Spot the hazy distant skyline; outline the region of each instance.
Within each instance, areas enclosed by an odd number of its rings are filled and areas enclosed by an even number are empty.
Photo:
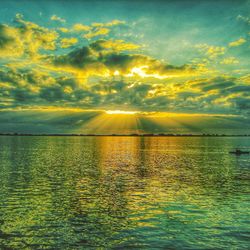
[[[180,131],[208,131],[220,129],[249,130],[250,111],[250,74],[249,70],[250,40],[250,0],[230,1],[223,0],[213,1],[186,1],[182,0],[172,1],[124,1],[29,1],[1,1],[0,18],[0,132],[13,131],[37,132],[41,131],[74,131],[76,127],[80,132],[96,130],[104,131],[133,132],[139,131],[156,132],[166,132],[175,128],[185,127]]]

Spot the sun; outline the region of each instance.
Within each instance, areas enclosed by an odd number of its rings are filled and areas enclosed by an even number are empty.
[[[108,110],[106,111],[105,112],[105,113],[111,115],[116,114],[120,114],[133,115],[137,113],[137,111],[129,111],[115,110]]]

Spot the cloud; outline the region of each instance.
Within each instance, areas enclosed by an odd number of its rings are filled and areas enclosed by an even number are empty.
[[[93,52],[90,47],[85,46],[79,49],[76,49],[65,55],[57,56],[53,58],[52,57],[52,62],[55,66],[60,68],[62,69],[69,70],[69,72],[80,74],[83,76],[87,77],[90,75],[97,75],[101,76],[105,75],[105,74],[107,70],[104,65],[100,62],[99,61],[99,56],[94,53]]]
[[[67,33],[71,31],[69,29],[64,27],[61,27],[57,29],[63,33]]]
[[[92,48],[97,51],[109,50],[116,51],[116,52],[123,51],[136,50],[140,48],[141,46],[137,44],[129,43],[128,43],[123,40],[109,40],[99,39],[91,44],[91,48]]]
[[[220,56],[225,54],[226,50],[226,48],[225,47],[217,46],[213,46],[206,44],[201,44],[194,46],[200,50],[200,52],[205,53],[206,56],[211,59],[215,59]]]
[[[74,30],[83,31],[88,31],[88,33],[83,35],[84,38],[89,39],[96,38],[94,37],[106,36],[110,33],[112,28],[115,26],[125,25],[124,24],[126,23],[124,21],[116,20],[112,20],[112,21],[105,23],[93,23],[92,22],[91,27],[78,24],[74,25],[73,28]]]
[[[226,88],[231,87],[235,85],[235,78],[215,77],[217,78],[215,78],[209,79],[199,80],[193,84],[192,83],[192,87],[198,88],[197,87],[203,91],[217,90],[221,90],[222,88],[223,92]]]
[[[137,54],[121,53],[123,49],[135,47],[133,44],[129,44],[118,42],[102,40],[95,41],[89,45],[73,51],[66,55],[58,56],[53,59],[54,66],[63,67],[76,73],[80,73],[87,76],[92,75],[108,76],[119,75],[125,77],[137,77],[142,78],[147,77],[163,79],[163,78],[184,76],[189,75],[196,74],[195,69],[188,65],[175,66],[141,54]]]
[[[110,30],[110,29],[103,27],[99,28],[98,28],[93,31],[91,31],[88,33],[82,36],[85,37],[83,38],[89,39],[100,36],[104,36],[108,34],[109,34]]]
[[[80,24],[79,23],[74,25],[73,24],[72,30],[78,32],[83,32],[90,31],[91,27],[86,25]]]
[[[240,20],[248,24],[249,26],[250,24],[250,18],[249,17],[241,16],[243,15],[238,15],[237,18],[237,20]]]
[[[22,55],[24,51],[23,44],[19,37],[19,32],[18,30],[14,28],[4,24],[0,24],[0,58],[3,57],[17,57]]]
[[[36,58],[40,58],[40,50],[56,50],[56,41],[58,37],[58,33],[56,31],[40,26],[37,24],[24,20],[22,14],[17,14],[15,20],[14,19],[15,26],[9,26],[8,28],[9,32],[11,32],[15,38],[11,48],[6,52],[15,50],[20,51],[19,56],[23,55]]]
[[[56,21],[64,23],[66,22],[66,20],[56,15],[52,15],[50,19],[50,20],[55,21]]]
[[[77,43],[78,43],[78,39],[74,37],[70,37],[72,38],[62,38],[60,42],[61,42],[61,48],[67,48],[71,47]]]
[[[232,54],[227,47],[204,44],[196,46],[202,55],[195,61],[184,64],[175,64],[154,57],[149,48],[146,48],[132,39],[124,36],[121,40],[112,28],[115,27],[119,28],[124,22],[114,20],[106,23],[97,23],[87,26],[80,24],[73,25],[69,28],[48,28],[26,20],[18,13],[13,24],[0,24],[0,55],[1,59],[0,78],[0,108],[5,109],[13,109],[41,107],[56,107],[90,109],[107,109],[136,110],[149,112],[157,111],[215,113],[232,114],[248,114],[247,105],[249,98],[249,75],[241,73],[237,73],[232,77],[230,72],[222,74],[217,68],[224,68],[228,65],[240,66],[241,62],[238,55]],[[98,32],[103,29],[109,29],[106,39],[100,39]],[[88,40],[82,36],[90,34]]]
[[[104,36],[108,34],[113,26],[117,26],[123,24],[124,22],[118,20],[114,20],[107,23],[101,23],[98,25],[94,25],[88,26],[78,23],[72,26],[72,28],[61,27],[55,28],[50,28],[44,27],[32,22],[25,20],[22,14],[16,14],[13,25],[0,24],[0,45],[1,49],[0,53],[0,57],[4,58],[6,57],[15,59],[22,56],[26,58],[37,60],[47,56],[49,50],[54,51],[61,48],[68,48],[77,43],[77,41],[85,42],[99,36]],[[101,45],[107,49],[112,47],[117,50],[132,50],[140,46],[130,43],[126,43],[121,40],[117,40],[112,42],[107,40],[106,42]],[[63,21],[60,17],[53,15],[50,20]],[[75,33],[73,37],[69,37],[69,33]]]
[[[95,27],[109,27],[114,26],[123,25],[127,22],[119,20],[116,19],[109,22],[105,23],[92,23],[92,26]]]
[[[112,26],[123,25],[127,22],[119,20],[118,20],[112,20],[112,21],[105,24],[107,26]]]
[[[152,83],[146,80],[136,80],[128,78],[121,79],[107,78],[96,79],[95,81],[88,81],[83,84],[78,78],[61,76],[56,77],[51,73],[42,73],[36,70],[13,70],[11,71],[0,71],[1,100],[0,104],[2,108],[16,108],[20,107],[25,108],[54,106],[55,107],[91,109],[115,109],[119,106],[120,110],[136,110],[148,112],[156,111],[181,112],[188,112],[207,113],[248,114],[247,106],[247,101],[250,97],[250,87],[244,79],[239,79],[232,77],[220,77],[208,79],[196,79],[187,81],[162,83]]]
[[[237,47],[245,43],[246,43],[246,39],[242,38],[239,38],[239,39],[230,43],[229,42],[229,47]]]
[[[1,48],[5,48],[7,45],[12,43],[13,41],[14,43],[14,37],[11,36],[11,34],[7,34],[11,32],[8,32],[9,27],[6,25],[0,24],[0,46]]]
[[[220,63],[220,64],[229,65],[235,64],[239,64],[239,60],[234,57],[226,57],[228,58],[224,58]]]
[[[246,111],[247,113],[248,114],[249,114],[250,106],[250,99],[249,95],[248,97],[244,97],[240,96],[238,97],[232,98],[229,100],[233,102],[234,104],[235,102],[236,107],[240,110],[242,111]]]

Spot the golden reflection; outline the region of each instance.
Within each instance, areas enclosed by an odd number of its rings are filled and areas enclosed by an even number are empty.
[[[107,211],[100,215],[106,223],[110,220],[121,228],[124,228],[129,231],[135,228],[157,228],[161,222],[171,223],[173,221],[184,224],[188,227],[192,227],[195,223],[199,223],[200,215],[191,214],[192,219],[186,221],[185,214],[191,213],[188,211],[197,211],[204,210],[206,213],[214,208],[217,203],[220,196],[227,193],[231,189],[232,182],[228,177],[232,175],[232,166],[225,168],[222,172],[220,166],[230,166],[230,161],[227,154],[220,157],[208,154],[204,152],[201,146],[206,144],[210,145],[209,138],[200,138],[128,137],[99,137],[96,142],[96,146],[98,150],[97,156],[98,182],[98,188],[94,183],[94,189],[88,187],[93,187],[93,179],[88,179],[84,178],[79,181],[77,188],[79,195],[81,210],[90,213],[94,210],[101,211]],[[215,212],[211,211],[201,222],[207,225],[216,223],[224,220],[224,212]],[[122,216],[119,222],[113,219],[112,216]],[[217,186],[222,181],[223,185],[219,187],[220,193],[219,195]],[[234,220],[230,216],[226,219]],[[216,148],[222,147],[219,143]],[[207,167],[209,160],[211,165]],[[220,164],[216,164],[219,160]],[[90,198],[94,196],[93,200]]]
[[[211,188],[209,181],[205,181],[203,175],[209,176],[206,169],[196,167],[200,162],[206,160],[198,153],[196,162],[192,159],[188,159],[189,153],[186,149],[189,139],[183,138],[160,138],[148,137],[144,138],[138,137],[100,137],[98,140],[98,166],[100,174],[100,190],[104,190],[109,193],[113,203],[118,203],[114,199],[118,198],[123,200],[127,210],[132,210],[141,213],[151,210],[155,203],[165,203],[174,202],[179,198],[184,204],[188,204],[199,207],[200,201],[193,194],[202,193],[207,189],[206,185]],[[204,143],[204,139],[200,138],[191,138],[190,143],[200,143]],[[211,200],[207,200],[206,205],[208,207],[213,206],[214,200],[211,196]],[[154,209],[154,214],[162,214],[161,209]],[[213,178],[218,174],[219,169],[214,169]],[[148,215],[143,214],[143,218],[151,216],[150,211]],[[179,212],[177,211],[171,211],[171,215]],[[134,220],[138,220],[137,216]],[[143,207],[140,206],[143,202]]]

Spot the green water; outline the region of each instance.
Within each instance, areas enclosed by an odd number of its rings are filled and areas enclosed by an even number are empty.
[[[235,156],[228,153],[232,148],[239,147],[250,150],[250,138],[147,137],[7,137],[1,136],[0,144],[0,249],[249,249],[249,185],[250,155]]]

